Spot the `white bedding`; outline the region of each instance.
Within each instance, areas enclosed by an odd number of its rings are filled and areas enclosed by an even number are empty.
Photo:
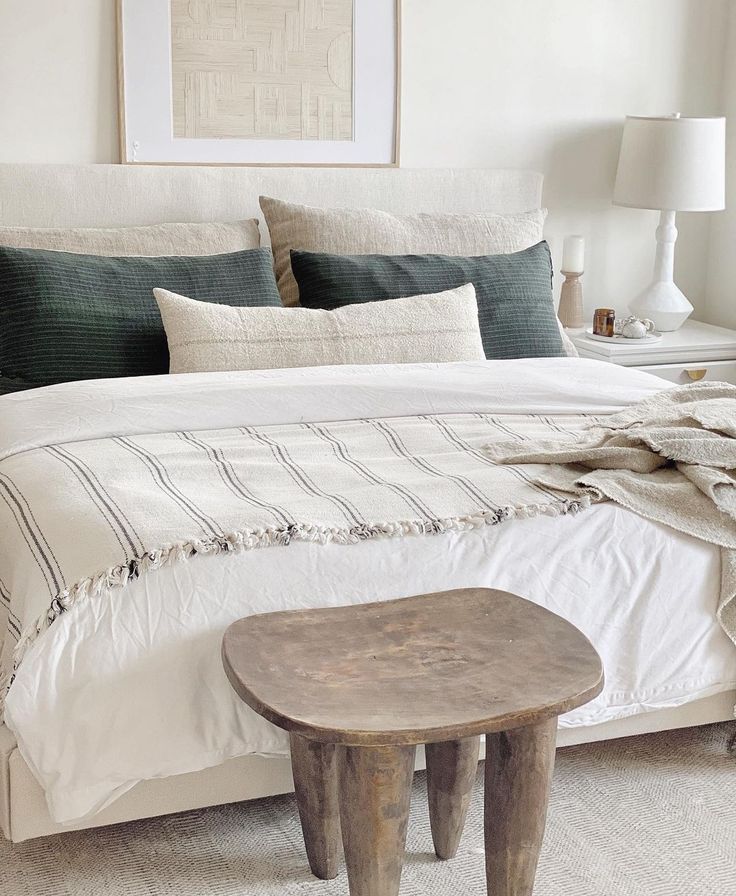
[[[714,618],[721,570],[718,550],[607,503],[566,518],[539,517],[501,526],[438,536],[368,541],[350,546],[304,544],[191,560],[142,577],[125,589],[85,601],[63,616],[32,646],[18,672],[6,703],[6,723],[15,732],[21,753],[45,789],[53,818],[69,822],[99,810],[140,780],[197,770],[241,754],[286,752],[286,737],[237,701],[222,671],[218,646],[225,626],[245,614],[280,609],[360,602],[455,587],[486,585],[515,591],[569,618],[589,636],[605,660],[607,685],[599,699],[562,719],[562,725],[591,724],[685,702],[736,686],[736,653]],[[231,374],[202,374],[68,384],[0,398],[0,457],[44,444],[164,431],[429,414],[469,413],[562,415],[611,413],[666,386],[665,382],[635,371],[586,360],[546,359],[461,364],[328,368]],[[49,594],[27,593],[16,613],[25,627],[42,611]],[[0,569],[11,565],[0,540]]]

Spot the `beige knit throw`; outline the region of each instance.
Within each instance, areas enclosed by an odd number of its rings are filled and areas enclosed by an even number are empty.
[[[721,592],[717,615],[724,630],[736,644],[736,386],[718,382],[701,382],[664,391],[594,425],[574,441],[555,438],[521,442],[510,441],[488,445],[484,450],[491,459],[502,464],[548,464],[547,468],[533,477],[539,484],[579,496],[588,495],[595,500],[607,498],[640,515],[720,547],[722,554]]]

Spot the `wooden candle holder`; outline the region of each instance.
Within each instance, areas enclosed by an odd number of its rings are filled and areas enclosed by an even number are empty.
[[[562,271],[565,280],[562,285],[558,313],[558,317],[564,328],[577,329],[583,328],[585,324],[583,306],[583,293],[581,280],[582,272],[570,272]]]

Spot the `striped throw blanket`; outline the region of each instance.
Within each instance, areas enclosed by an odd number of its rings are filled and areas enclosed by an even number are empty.
[[[10,632],[2,658],[7,685],[24,654],[44,630],[78,602],[170,564],[202,555],[243,551],[302,542],[354,544],[367,539],[437,534],[498,524],[519,517],[541,514],[562,515],[579,511],[590,499],[569,497],[536,483],[534,468],[494,464],[481,448],[494,440],[536,440],[553,434],[572,438],[591,419],[583,417],[468,414],[384,418],[107,437],[45,445],[16,453],[0,461],[0,525],[7,555],[14,557],[15,586],[49,595],[44,615],[24,627],[14,609],[12,582],[0,568],[0,604]]]

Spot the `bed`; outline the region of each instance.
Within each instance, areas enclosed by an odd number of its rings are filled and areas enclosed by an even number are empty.
[[[584,631],[603,655],[608,687],[597,701],[561,719],[560,745],[731,719],[736,698],[736,651],[715,620],[721,561],[717,549],[607,503],[576,513],[534,514],[499,525],[463,526],[434,535],[365,539],[359,544],[316,539],[173,562],[126,583],[125,591],[112,589],[62,615],[33,642],[14,680],[0,737],[0,827],[15,842],[41,835],[286,792],[292,787],[284,740],[274,729],[252,716],[229,691],[219,661],[219,640],[225,627],[238,616],[280,608],[357,602],[473,585],[515,590],[567,617]],[[647,374],[583,359],[539,360],[308,368],[257,372],[188,374],[63,384],[0,399],[0,457],[14,459],[52,448],[114,438],[143,441],[160,433],[210,433],[237,426],[271,437],[275,428],[325,426],[333,441],[350,441],[352,423],[393,418],[407,441],[418,418],[442,421],[452,417],[475,450],[532,417],[535,425],[571,434],[589,417],[612,413],[668,385]],[[0,165],[0,226],[67,227],[133,226],[167,221],[242,220],[258,216],[259,192],[319,206],[370,206],[392,211],[521,212],[541,206],[541,176],[519,171],[293,170]],[[42,596],[29,589],[20,611],[24,630],[45,611]]]

